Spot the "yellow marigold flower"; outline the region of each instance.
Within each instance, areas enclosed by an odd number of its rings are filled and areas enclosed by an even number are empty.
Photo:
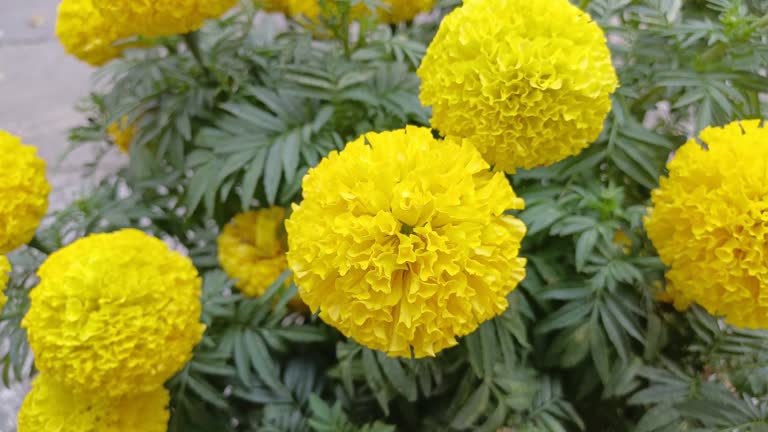
[[[380,8],[378,11],[379,18],[384,22],[394,24],[412,20],[418,15],[432,10],[437,2],[437,0],[385,0],[384,2],[388,8]]]
[[[624,231],[620,230],[616,230],[612,239],[613,243],[618,246],[623,248],[622,249],[625,254],[629,254],[631,250],[633,244],[631,239]]]
[[[4,293],[8,283],[11,270],[11,266],[9,260],[4,256],[0,256],[0,313],[1,313],[8,299],[7,298]]]
[[[18,432],[45,432],[49,431],[64,432],[166,432],[170,416],[168,408],[170,400],[168,391],[161,387],[139,395],[108,398],[99,393],[74,395],[67,386],[57,382],[45,375],[39,375],[33,383],[33,389],[27,396],[19,413],[18,424]]]
[[[496,169],[513,172],[518,168],[530,168],[549,165],[580,152],[599,136],[606,116],[611,108],[610,96],[617,87],[618,82],[603,32],[590,16],[565,0],[473,0],[456,9],[444,19],[418,71],[423,83],[420,96],[422,103],[433,106],[432,125],[444,135],[468,138]]]
[[[115,43],[132,35],[127,33],[119,26],[101,16],[99,12],[95,9],[92,0],[64,0],[59,4],[56,28],[56,33],[67,53],[72,55],[94,66],[100,66],[116,58],[120,57],[126,47],[118,47]]]
[[[384,0],[383,3],[387,6],[378,9],[378,15],[381,21],[388,23],[397,23],[411,20],[421,13],[426,12],[434,8],[437,0]],[[316,21],[322,13],[322,9],[320,0],[267,0],[263,2],[265,10],[272,12],[281,12],[292,17],[305,17],[312,21]],[[368,15],[368,8],[364,5],[360,4],[352,8],[352,17],[355,19],[361,18]]]
[[[126,154],[129,153],[130,146],[135,136],[135,127],[129,123],[128,117],[124,115],[119,122],[112,123],[107,130],[108,133],[120,151]]]
[[[666,291],[678,309],[684,309],[695,302],[714,315],[724,316],[726,321],[734,326],[752,328],[768,328],[768,263],[766,259],[768,224],[768,184],[765,179],[768,172],[768,128],[762,128],[759,119],[732,123],[722,128],[706,128],[699,136],[705,147],[693,139],[682,146],[668,166],[669,176],[661,179],[660,187],[652,193],[653,206],[645,220],[645,227],[663,262],[668,266]]]
[[[311,19],[315,19],[321,14],[321,8],[318,0],[265,0],[262,2],[265,10],[269,12],[279,12],[291,17],[304,16]]]
[[[255,297],[264,294],[269,287],[288,267],[286,256],[285,236],[283,232],[283,223],[285,219],[285,210],[279,206],[272,208],[238,214],[223,230],[217,241],[219,262],[224,270],[229,276],[237,281],[236,286],[247,296]]]
[[[91,235],[53,253],[39,269],[40,284],[30,292],[31,306],[21,325],[27,329],[38,369],[80,393],[100,393],[110,397],[150,391],[160,386],[183,366],[192,357],[192,350],[201,339],[205,326],[199,322],[201,311],[201,281],[191,260],[170,249],[161,241],[137,230],[125,229],[114,233]]]
[[[519,219],[505,214],[506,209],[523,209],[524,201],[517,197],[502,173],[493,173],[478,151],[464,139],[435,140],[429,128],[408,127],[402,130],[368,134],[349,144],[341,153],[333,152],[305,177],[303,183],[304,199],[286,222],[289,245],[288,259],[304,302],[326,322],[363,345],[398,356],[426,357],[457,344],[456,338],[471,333],[483,322],[504,311],[508,306],[506,297],[525,276],[525,260],[517,255],[526,228]]]
[[[39,224],[48,209],[48,198],[51,188],[45,176],[46,163],[38,157],[36,148],[22,144],[21,139],[0,129],[0,165],[2,172],[0,176],[0,254],[5,254],[27,243],[32,239]]]
[[[279,12],[303,22],[319,37],[324,38],[330,36],[315,27],[321,16],[327,18],[334,15],[326,12],[323,16],[324,10],[319,0],[267,0],[264,2],[264,9],[269,12]],[[357,19],[365,15],[368,10],[366,6],[361,4],[353,7],[350,13],[352,19]],[[333,9],[335,14],[335,6],[329,3],[328,8]]]
[[[236,4],[238,0],[92,0],[94,5],[106,20],[123,29],[132,33],[150,37],[166,36],[191,32],[200,29],[206,20],[219,17],[225,13]]]

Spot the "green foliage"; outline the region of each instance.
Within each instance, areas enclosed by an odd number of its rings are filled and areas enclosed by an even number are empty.
[[[528,260],[528,278],[509,297],[509,309],[433,359],[393,359],[348,340],[318,319],[288,307],[297,287],[283,289],[286,273],[259,299],[243,298],[218,268],[215,239],[220,227],[241,210],[298,201],[302,176],[322,158],[364,132],[429,124],[430,112],[419,104],[416,69],[442,17],[461,2],[442,1],[432,20],[382,28],[365,22],[353,38],[347,20],[350,1],[337,0],[341,14],[320,28],[335,37],[316,37],[292,20],[279,30],[247,1],[239,12],[212,24],[195,37],[165,37],[100,71],[103,93],[93,93],[84,104],[91,122],[71,132],[75,145],[92,147],[96,160],[110,149],[105,129],[125,116],[137,128],[128,166],[66,209],[51,216],[31,247],[11,256],[15,269],[0,330],[3,381],[31,374],[25,331],[18,326],[28,306],[28,290],[36,284],[34,273],[46,254],[90,233],[138,226],[187,250],[204,276],[203,319],[208,329],[191,362],[168,384],[174,401],[170,431],[313,431],[317,432],[464,431],[768,431],[768,332],[733,329],[696,307],[681,313],[656,298],[664,283],[664,267],[644,233],[642,220],[651,190],[658,182],[670,153],[704,126],[768,115],[761,93],[768,88],[768,4],[758,0],[589,0],[580,2],[606,30],[622,84],[601,138],[583,153],[553,166],[518,173],[509,178],[527,206],[519,215],[529,228],[522,253]],[[192,46],[200,49],[200,60],[192,55]]]

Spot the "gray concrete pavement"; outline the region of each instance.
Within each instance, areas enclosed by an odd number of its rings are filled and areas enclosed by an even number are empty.
[[[79,174],[77,158],[87,158],[82,153],[70,159],[59,167],[53,166],[68,146],[66,139],[68,129],[83,122],[82,116],[73,109],[77,101],[89,92],[92,68],[65,54],[54,34],[55,19],[58,0],[0,0],[0,128],[22,137],[24,142],[38,147],[40,155],[49,162],[49,178],[53,186],[51,209],[59,208],[85,188]],[[10,390],[0,388],[0,432],[14,432],[16,428],[16,413],[28,387],[28,383],[23,383]]]

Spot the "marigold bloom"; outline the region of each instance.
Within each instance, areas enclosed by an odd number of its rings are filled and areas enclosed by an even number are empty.
[[[580,152],[599,136],[606,116],[611,108],[610,96],[619,85],[604,34],[590,16],[565,0],[473,0],[466,2],[444,19],[418,71],[422,81],[421,102],[433,108],[432,125],[444,135],[468,138],[496,169],[513,172],[518,168],[530,168],[549,165]]]
[[[713,315],[724,316],[726,321],[735,326],[751,328],[768,328],[768,263],[766,259],[768,224],[768,181],[768,128],[763,128],[759,120],[734,122],[722,128],[707,128],[699,135],[706,148],[693,139],[682,146],[668,166],[669,176],[661,179],[660,187],[652,193],[653,206],[645,220],[645,227],[662,260],[668,267],[666,292],[678,309],[684,310],[692,303],[698,303]]]
[[[201,339],[205,326],[199,322],[201,313],[201,281],[191,260],[168,248],[165,243],[138,230],[126,229],[114,233],[90,235],[52,254],[39,269],[40,284],[30,292],[31,306],[21,325],[26,328],[39,370],[79,393],[99,393],[111,397],[151,391],[160,386],[183,366],[191,358],[193,348]]]
[[[360,343],[393,356],[431,357],[443,349],[457,344],[456,338],[471,333],[483,322],[504,311],[508,306],[506,297],[525,276],[525,260],[517,255],[526,228],[519,219],[505,214],[506,209],[523,209],[524,201],[517,197],[502,173],[493,173],[478,151],[465,140],[436,140],[428,128],[409,127],[403,130],[368,134],[349,144],[341,153],[333,152],[305,177],[303,183],[304,199],[286,223],[289,245],[288,259],[304,302],[326,322]]]
[[[124,115],[119,122],[112,123],[107,130],[108,133],[120,151],[125,154],[129,153],[130,146],[135,136],[135,127],[129,123],[128,117]]]
[[[11,270],[11,266],[9,260],[4,256],[0,256],[0,313],[1,313],[8,299],[7,298],[4,293],[8,283]]]
[[[92,0],[62,0],[58,8],[58,16],[56,26],[56,33],[66,52],[93,66],[100,66],[112,60],[121,56],[126,46],[116,46],[117,42],[132,35],[119,26],[103,17],[94,7]]]
[[[426,12],[434,8],[437,0],[384,0],[383,3],[387,6],[378,9],[378,15],[381,21],[392,24],[411,20],[421,13]],[[305,17],[312,21],[316,21],[320,17],[322,10],[320,0],[267,0],[263,2],[265,10],[273,12],[281,12],[292,17]],[[368,14],[368,8],[364,5],[358,5],[352,8],[352,16],[355,20]]]
[[[5,254],[29,242],[33,237],[37,228],[48,209],[48,198],[51,188],[45,176],[46,163],[38,157],[36,148],[22,144],[21,139],[0,129],[0,166],[2,170],[0,177],[0,254]]]
[[[279,206],[272,208],[238,214],[223,230],[217,241],[219,262],[224,270],[229,276],[237,281],[236,286],[247,296],[255,297],[264,294],[270,286],[288,267],[286,255],[285,235],[283,231],[283,223],[285,219],[285,210]]]
[[[304,16],[310,19],[315,19],[321,14],[321,8],[319,0],[264,0],[263,3],[264,9],[269,12],[279,12],[291,17],[295,17]]]
[[[66,385],[61,384],[45,375],[39,375],[33,383],[33,389],[27,396],[19,413],[18,432],[44,432],[48,431],[65,432],[166,432],[170,416],[168,408],[170,399],[168,391],[161,387],[148,392],[134,396],[109,398],[98,393],[90,394],[73,394]]]
[[[92,0],[95,7],[107,21],[120,28],[131,33],[150,37],[167,36],[191,32],[200,29],[206,20],[219,17],[225,13],[236,4],[238,0]]]
[[[389,7],[378,9],[379,18],[384,22],[394,24],[412,20],[418,15],[432,10],[437,2],[437,0],[385,0],[384,2]]]

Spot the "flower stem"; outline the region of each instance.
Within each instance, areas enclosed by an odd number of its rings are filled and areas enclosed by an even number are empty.
[[[752,27],[753,31],[764,27],[768,27],[768,14],[766,14],[751,25],[751,29]]]
[[[202,69],[207,79],[212,79],[212,73],[203,60],[202,54],[200,49],[199,40],[199,34],[195,31],[182,35],[184,41],[191,53],[194,58],[199,65]]]
[[[27,246],[36,250],[46,255],[50,255],[53,251],[49,248],[43,244],[37,236],[35,236],[28,244]]]

